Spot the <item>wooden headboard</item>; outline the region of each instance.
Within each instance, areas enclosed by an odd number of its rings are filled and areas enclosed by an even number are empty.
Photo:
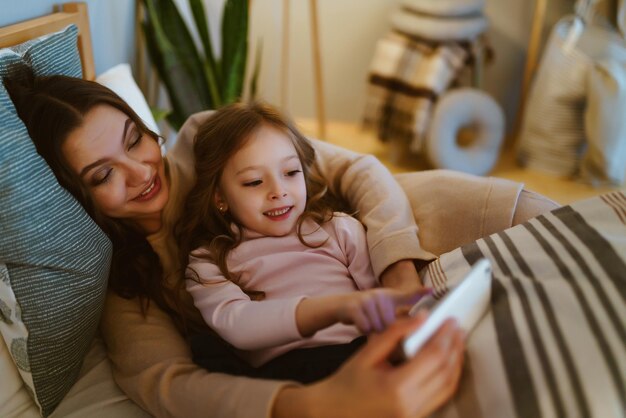
[[[89,26],[88,9],[86,4],[81,2],[69,3],[61,5],[58,11],[51,14],[0,28],[0,48],[16,45],[37,37],[50,33],[58,31],[73,23],[78,27],[78,46],[81,59],[83,75],[85,79],[91,80],[95,79],[95,71],[91,39]]]

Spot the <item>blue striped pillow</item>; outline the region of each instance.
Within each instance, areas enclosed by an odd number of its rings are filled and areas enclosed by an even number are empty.
[[[38,154],[5,89],[0,82],[0,214],[0,331],[26,385],[44,416],[49,415],[73,385],[97,328],[105,297],[111,254],[111,243],[73,197],[58,184],[50,169]],[[17,62],[32,66],[35,75],[62,74],[81,77],[81,69],[77,46],[77,28],[70,26],[64,30],[15,47],[0,49],[0,77],[6,76]]]

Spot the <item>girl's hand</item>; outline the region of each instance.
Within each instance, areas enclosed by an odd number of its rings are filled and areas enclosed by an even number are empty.
[[[302,417],[347,418],[377,418],[382,417],[415,418],[428,416],[452,396],[457,388],[462,368],[464,344],[462,332],[453,321],[447,321],[415,357],[398,366],[392,366],[388,359],[403,338],[419,326],[426,318],[426,314],[418,314],[417,318],[401,318],[380,335],[371,336],[367,344],[341,367],[338,372],[326,379],[310,386],[284,388],[277,396],[272,417],[277,418],[296,416]]]
[[[384,288],[377,288],[369,290],[356,292],[346,295],[345,302],[338,306],[337,313],[337,321],[346,324],[354,324],[362,333],[367,334],[374,332],[381,332],[395,322],[398,309],[409,307],[415,303],[422,297],[431,292],[430,289],[414,289],[410,292]]]

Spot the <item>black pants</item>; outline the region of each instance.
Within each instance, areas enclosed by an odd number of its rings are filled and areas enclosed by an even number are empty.
[[[334,345],[297,349],[286,353],[257,368],[251,366],[235,354],[232,348],[216,336],[208,333],[193,335],[190,340],[194,362],[210,371],[251,377],[281,380],[292,380],[304,383],[310,383],[325,378],[337,370],[340,366],[346,360],[366,342],[366,337],[362,336],[347,344]]]

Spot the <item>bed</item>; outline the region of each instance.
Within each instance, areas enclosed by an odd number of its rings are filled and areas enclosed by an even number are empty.
[[[626,195],[616,192],[570,205],[442,255],[423,272],[425,281],[441,295],[464,275],[477,258],[486,257],[492,260],[494,268],[491,308],[478,324],[468,341],[465,370],[457,396],[436,414],[441,417],[623,417],[626,409]],[[94,280],[89,270],[58,296],[71,298],[56,299],[54,288],[37,289],[47,299],[67,301],[52,305],[38,304],[33,319],[45,318],[45,328],[57,326],[50,318],[59,311],[78,311],[80,315],[94,314],[91,322],[78,315],[87,328],[77,330],[68,325],[37,352],[30,342],[43,331],[28,327],[28,294],[10,288],[17,276],[10,269],[27,262],[12,259],[12,244],[2,240],[11,232],[10,213],[16,207],[15,216],[35,216],[24,212],[26,206],[9,206],[10,199],[24,190],[2,182],[30,160],[12,157],[14,138],[5,132],[13,128],[16,136],[25,132],[16,123],[0,130],[0,202],[3,206],[0,216],[0,314],[0,373],[3,377],[0,399],[0,417],[140,417],[149,416],[122,393],[113,381],[110,364],[97,331],[97,323],[107,280]],[[86,5],[69,3],[58,13],[0,29],[0,50],[60,30],[64,31],[59,42],[69,37],[80,52],[80,60],[70,58],[58,62],[68,74],[80,74],[89,79],[95,78],[90,42]],[[34,267],[74,274],[79,270],[77,251],[65,255],[77,261],[68,269],[40,262]],[[34,66],[42,66],[41,71],[54,71],[49,62],[59,58],[56,53],[39,60],[36,50],[28,60]],[[16,120],[7,101],[0,95],[0,120]],[[26,345],[15,344],[25,339],[12,338],[16,323],[22,320],[26,328]],[[59,353],[75,354],[70,363],[51,367]],[[75,238],[68,236],[59,241],[61,252]],[[3,301],[6,295],[15,306],[24,305],[19,309],[9,309]],[[106,253],[106,245],[91,256],[96,258]],[[60,222],[55,218],[46,218],[51,228]],[[32,149],[23,150],[34,160]],[[37,355],[46,361],[37,363]],[[0,62],[0,76],[5,69]]]

